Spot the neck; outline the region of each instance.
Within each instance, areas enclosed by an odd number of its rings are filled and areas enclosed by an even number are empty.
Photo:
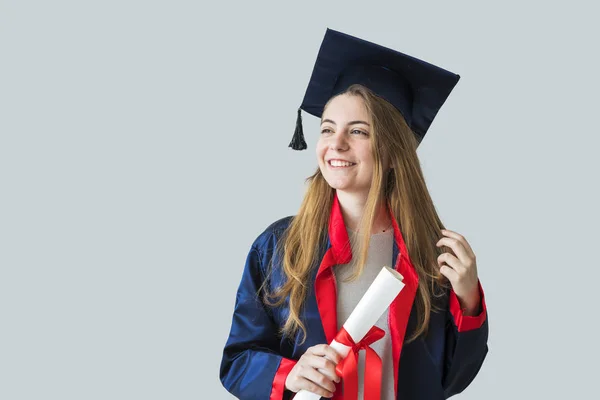
[[[367,195],[363,195],[359,196],[354,194],[350,194],[342,191],[336,191],[338,199],[346,227],[351,230],[357,231],[364,212],[364,208],[367,200]],[[372,234],[381,232],[390,228],[391,222],[385,201],[383,201],[378,204],[373,227],[371,232]]]

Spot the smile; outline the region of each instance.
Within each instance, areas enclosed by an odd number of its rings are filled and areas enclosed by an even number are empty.
[[[329,160],[328,163],[332,168],[348,168],[353,166],[357,164],[356,163],[348,162],[349,161],[333,160]]]

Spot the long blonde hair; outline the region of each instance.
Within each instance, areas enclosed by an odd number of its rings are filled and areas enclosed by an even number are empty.
[[[388,204],[399,226],[413,265],[419,277],[419,281],[415,303],[417,307],[418,325],[408,342],[427,332],[431,311],[438,311],[431,298],[440,296],[440,289],[447,288],[448,284],[437,266],[437,256],[443,252],[452,252],[448,247],[437,248],[435,244],[440,239],[443,226],[428,191],[416,151],[418,143],[414,134],[399,111],[391,104],[360,84],[354,84],[338,95],[346,94],[361,97],[372,121],[371,138],[374,167],[371,185],[359,227],[359,232],[371,232],[379,204]],[[291,338],[300,330],[306,339],[306,329],[300,317],[308,289],[307,285],[312,269],[319,266],[315,259],[327,236],[329,217],[335,193],[317,167],[316,173],[307,178],[308,188],[298,213],[293,218],[278,244],[282,260],[282,267],[286,280],[284,284],[264,296],[265,303],[276,307],[288,301],[289,315],[280,333]],[[356,270],[350,279],[354,279],[362,273],[367,257],[370,235],[365,234],[361,243],[357,243],[359,258]],[[383,171],[383,162],[386,158],[393,169]]]

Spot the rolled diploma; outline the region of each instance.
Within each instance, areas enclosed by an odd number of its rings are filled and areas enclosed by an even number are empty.
[[[386,266],[384,266],[348,318],[343,326],[356,344],[360,341],[376,323],[400,292],[404,286],[402,275],[396,271]],[[319,400],[321,396],[306,390],[301,390],[294,396],[294,400]],[[344,358],[347,356],[351,348],[333,340],[330,346],[340,354]]]

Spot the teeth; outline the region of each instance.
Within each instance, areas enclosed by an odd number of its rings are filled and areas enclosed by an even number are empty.
[[[349,166],[354,165],[353,163],[342,161],[335,160],[331,160],[329,164],[335,167],[345,167]]]

